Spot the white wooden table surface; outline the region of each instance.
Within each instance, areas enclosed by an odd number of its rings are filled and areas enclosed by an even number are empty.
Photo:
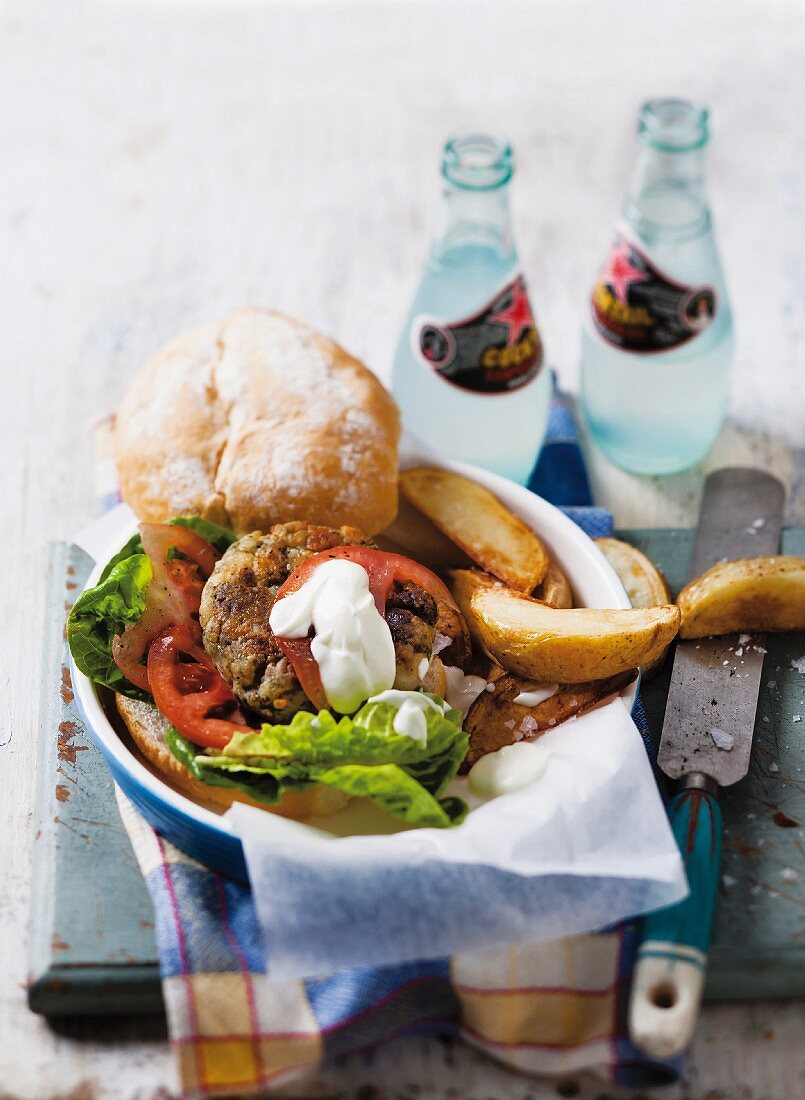
[[[567,386],[576,386],[579,312],[609,233],[631,157],[635,111],[648,94],[681,93],[705,99],[713,107],[712,192],[740,336],[730,419],[705,466],[744,460],[770,468],[790,484],[805,434],[805,137],[805,7],[777,2],[687,3],[559,0],[517,5],[325,4],[101,2],[10,2],[0,4],[0,271],[3,325],[0,361],[0,509],[3,547],[0,579],[0,742],[0,793],[4,830],[0,848],[0,1096],[21,1100],[154,1100],[172,1095],[172,1068],[161,1024],[77,1021],[57,1029],[28,1013],[24,1001],[36,707],[47,541],[69,535],[94,515],[88,424],[116,404],[128,379],[148,354],[176,332],[252,301],[276,305],[332,333],[385,377],[437,210],[439,142],[448,131],[471,126],[506,130],[517,148],[516,226],[549,356]],[[805,1094],[802,1006],[762,1003],[705,1009],[683,1095],[699,1100],[787,1100]],[[507,1074],[476,1055],[428,1041],[411,1041],[325,1074],[314,1094],[328,1097],[523,1100],[557,1096],[554,1088]],[[652,526],[692,522],[703,470],[664,479],[641,479],[618,472],[593,453],[590,457],[596,492],[621,524]]]

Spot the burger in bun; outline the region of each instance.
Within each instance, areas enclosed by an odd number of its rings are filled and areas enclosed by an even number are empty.
[[[471,658],[469,635],[459,609],[441,579],[410,557],[380,550],[372,536],[395,517],[398,417],[394,402],[369,371],[331,341],[278,314],[252,308],[173,343],[150,362],[128,392],[117,422],[117,456],[124,496],[143,522],[78,598],[69,616],[67,634],[74,662],[111,700],[140,753],[166,781],[196,800],[227,806],[237,799],[298,819],[331,815],[353,798],[368,798],[404,824],[446,827],[461,820],[467,806],[444,793],[468,752],[459,712],[447,704],[443,656],[465,667]]]

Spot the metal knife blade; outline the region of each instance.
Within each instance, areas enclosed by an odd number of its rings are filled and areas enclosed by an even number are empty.
[[[735,635],[677,643],[658,757],[659,766],[672,779],[700,772],[725,787],[739,781],[748,771],[765,646],[763,634],[749,636]],[[706,480],[689,576],[693,579],[721,560],[775,554],[779,548],[785,493],[780,481],[759,469],[727,468],[712,473]]]

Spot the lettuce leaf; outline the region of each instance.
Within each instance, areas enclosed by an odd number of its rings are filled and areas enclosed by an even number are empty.
[[[128,696],[141,699],[150,697],[129,682],[118,668],[112,657],[113,638],[138,621],[145,608],[145,589],[152,576],[150,561],[144,553],[135,553],[130,556],[113,562],[97,586],[84,591],[78,598],[70,613],[67,624],[67,639],[76,666],[93,681]]]
[[[167,743],[176,756],[203,782],[239,788],[258,800],[274,804],[286,790],[302,790],[317,782],[334,787],[353,797],[371,798],[394,817],[414,826],[448,827],[462,820],[468,808],[456,798],[439,799],[441,794],[456,774],[467,749],[467,736],[460,728],[460,713],[447,707],[426,709],[427,738],[424,744],[392,730],[397,708],[388,703],[369,703],[352,718],[344,716],[336,720],[327,710],[315,715],[300,711],[287,726],[264,725],[260,730],[236,734],[223,753],[196,752],[193,746],[173,731]]]
[[[115,636],[122,633],[126,627],[137,622],[145,607],[145,589],[152,576],[150,562],[143,552],[141,538],[137,532],[105,566],[95,587],[81,593],[71,611],[67,625],[67,639],[76,666],[93,681],[122,694],[139,699],[151,699],[149,695],[130,683],[117,668],[112,656],[112,643]],[[177,517],[169,522],[191,529],[209,541],[222,553],[236,540],[235,533],[199,517]]]

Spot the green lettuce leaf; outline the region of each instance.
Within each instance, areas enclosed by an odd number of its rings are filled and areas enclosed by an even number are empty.
[[[150,563],[142,548],[141,538],[137,532],[104,567],[97,585],[81,594],[72,609],[67,623],[67,640],[77,667],[94,682],[134,698],[149,699],[149,695],[130,683],[117,668],[112,656],[112,640],[127,627],[137,622],[145,607],[145,589],[152,576]],[[230,530],[195,516],[177,518],[169,522],[191,529],[209,541],[222,554],[237,538]]]
[[[264,725],[260,730],[236,734],[223,753],[194,753],[193,746],[174,733],[168,741],[173,752],[197,777],[209,783],[236,787],[267,803],[276,802],[286,790],[302,790],[316,782],[342,790],[349,796],[370,798],[395,817],[411,825],[445,827],[458,823],[466,813],[466,805],[456,798],[438,799],[456,773],[467,751],[467,736],[460,728],[460,713],[448,708],[444,714],[440,706],[426,709],[427,738],[424,744],[392,730],[397,709],[387,702],[366,704],[353,718],[343,716],[337,720],[327,710],[315,715],[300,711],[287,726]]]
[[[172,525],[178,525],[190,529],[214,545],[218,552],[222,554],[238,539],[235,533],[229,529],[197,516],[176,517],[168,522]]]
[[[112,658],[112,644],[114,637],[138,621],[145,607],[145,589],[152,576],[150,561],[144,553],[136,553],[113,563],[97,586],[85,591],[79,596],[70,613],[67,624],[67,639],[76,666],[93,681],[134,698],[150,698],[125,678]]]

